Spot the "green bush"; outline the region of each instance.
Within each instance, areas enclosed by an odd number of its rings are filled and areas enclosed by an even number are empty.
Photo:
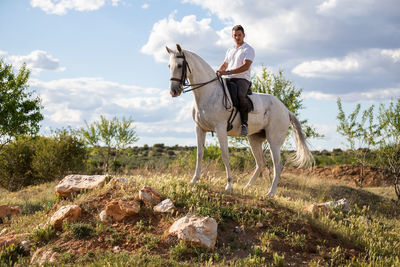
[[[76,223],[72,223],[67,226],[67,229],[70,230],[73,236],[78,239],[82,239],[93,236],[95,232],[94,228],[89,224],[78,222]]]
[[[12,191],[14,191],[26,186],[50,181],[61,178],[68,173],[81,171],[85,166],[84,162],[86,159],[86,151],[83,143],[77,137],[65,130],[56,132],[52,137],[43,137],[45,136],[35,137],[23,136],[18,138],[9,144],[5,146],[0,154],[0,186]]]

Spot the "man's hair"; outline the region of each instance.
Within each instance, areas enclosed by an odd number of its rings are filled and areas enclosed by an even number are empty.
[[[242,26],[241,25],[237,25],[233,27],[232,30],[233,31],[240,31],[238,30],[242,31],[243,35],[244,34],[244,30]]]

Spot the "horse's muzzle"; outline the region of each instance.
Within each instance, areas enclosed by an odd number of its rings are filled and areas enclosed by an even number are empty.
[[[182,88],[178,85],[171,85],[170,88],[170,93],[172,97],[176,97],[180,96],[181,92],[182,92]]]

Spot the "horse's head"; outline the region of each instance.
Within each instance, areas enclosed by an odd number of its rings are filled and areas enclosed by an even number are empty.
[[[180,46],[177,43],[177,51],[174,51],[166,47],[166,49],[170,56],[169,62],[168,66],[170,70],[170,93],[172,97],[177,97],[182,93],[187,77],[187,71],[189,68],[184,54]]]

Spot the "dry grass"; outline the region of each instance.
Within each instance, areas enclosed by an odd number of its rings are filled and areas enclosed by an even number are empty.
[[[227,194],[223,191],[226,182],[224,173],[216,168],[209,167],[204,172],[196,191],[192,192],[189,183],[191,176],[178,170],[158,173],[142,170],[131,173],[128,186],[118,189],[107,186],[78,195],[72,199],[64,200],[56,198],[53,191],[55,183],[44,184],[13,193],[0,191],[0,204],[15,204],[24,206],[24,214],[5,221],[0,227],[18,233],[27,232],[35,234],[35,226],[45,223],[55,210],[60,206],[71,203],[79,204],[85,210],[79,224],[68,226],[46,245],[61,254],[60,263],[97,266],[108,265],[158,265],[167,266],[190,265],[212,265],[257,266],[262,265],[279,266],[283,264],[291,266],[306,265],[357,265],[361,266],[376,265],[400,265],[400,235],[398,231],[400,208],[394,201],[395,195],[391,188],[357,188],[317,178],[283,174],[276,196],[272,200],[265,197],[270,185],[270,178],[266,175],[258,180],[253,188],[245,192],[241,191],[251,174],[235,172],[234,190],[232,194]],[[115,225],[104,225],[99,222],[98,214],[108,201],[115,198],[134,199],[139,189],[144,185],[148,185],[160,191],[164,198],[171,198],[177,206],[178,212],[172,215],[155,215],[145,206],[137,217],[128,219]],[[208,251],[165,237],[164,233],[174,220],[189,213],[213,216],[219,223],[219,236],[215,251]],[[347,214],[337,211],[331,216],[320,216],[315,218],[302,211],[307,204],[336,200],[347,197],[353,210]],[[123,252],[118,254],[109,252],[115,244],[120,246]],[[232,232],[236,226],[244,227],[244,233]],[[255,227],[258,221],[264,224],[262,228]]]

